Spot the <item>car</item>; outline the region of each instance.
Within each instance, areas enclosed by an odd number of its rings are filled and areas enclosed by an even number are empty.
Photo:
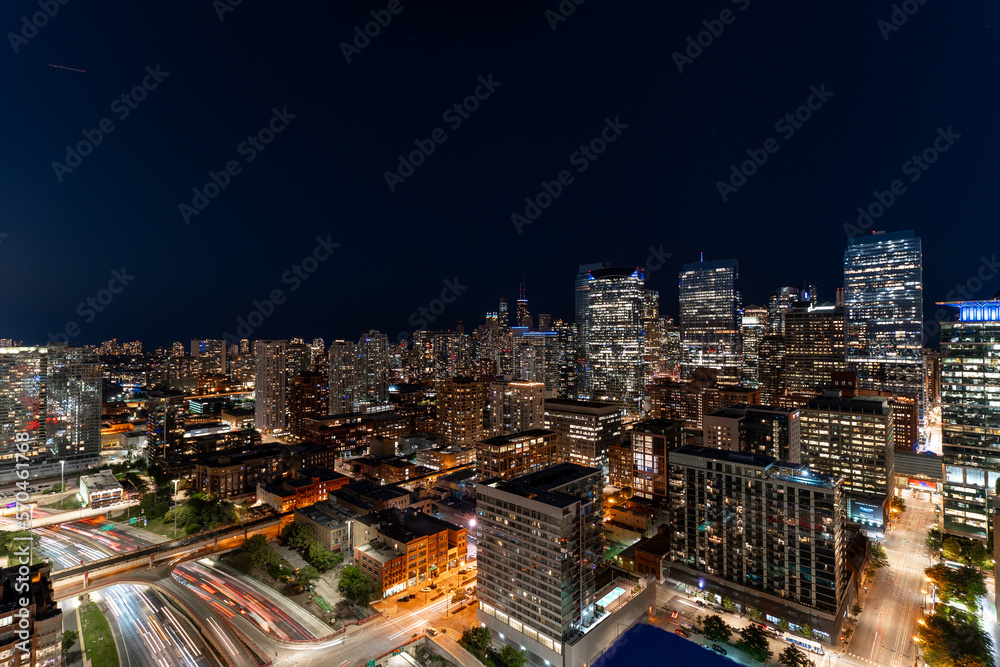
[[[467,574],[467,570],[465,569],[460,569],[459,571],[458,569],[458,574],[461,575]]]
[[[703,600],[699,599],[695,601],[695,604],[700,607],[705,607],[707,606],[705,602]]]
[[[728,655],[727,654],[727,650],[717,644],[712,644],[711,649],[712,647],[712,650],[724,656]]]
[[[424,593],[428,593],[432,591],[433,589],[429,587],[423,587],[420,592]]]
[[[434,628],[428,628],[426,631],[427,635],[431,637],[435,637],[438,633]]]
[[[397,599],[397,602],[405,602],[409,600],[409,596],[407,595],[405,595]]]
[[[674,630],[675,634],[676,634],[682,637],[688,638],[689,634],[683,630],[679,628]]]

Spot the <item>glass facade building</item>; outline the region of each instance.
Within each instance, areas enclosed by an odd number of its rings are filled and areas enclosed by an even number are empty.
[[[760,353],[764,335],[767,333],[769,311],[766,307],[750,306],[743,311],[741,322],[742,358],[742,384],[748,387],[761,388],[760,367]]]
[[[691,377],[698,367],[716,368],[719,383],[734,385],[741,382],[742,348],[741,335],[742,309],[737,260],[730,259],[686,264],[680,276],[680,317],[682,354],[681,377]]]
[[[588,275],[586,318],[586,336],[587,364],[589,368],[589,395],[591,400],[616,402],[635,409],[644,392],[645,380],[644,316],[645,312],[645,275],[642,269],[633,267],[613,267],[591,270]]]
[[[784,390],[787,395],[814,395],[831,385],[832,373],[846,370],[845,343],[845,309],[840,306],[814,306],[803,303],[799,306],[790,308],[784,313]]]
[[[847,323],[847,346],[846,353],[848,368],[859,373],[860,388],[904,394],[916,397],[922,419],[924,387],[922,324],[923,320],[922,250],[921,239],[909,230],[895,233],[882,233],[849,239],[844,258],[844,299]]]
[[[983,540],[987,540],[990,515],[988,497],[994,493],[1000,474],[1000,298],[984,301],[956,302],[945,304],[959,307],[959,321],[942,323],[940,336],[943,469],[943,528],[948,533]]]

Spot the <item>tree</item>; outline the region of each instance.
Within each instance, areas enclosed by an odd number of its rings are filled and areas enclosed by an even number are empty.
[[[19,562],[17,556],[25,553],[24,548],[28,546],[30,551],[35,552],[40,548],[40,536],[26,531],[0,531],[0,556],[8,556],[12,561]],[[30,537],[30,546],[28,540]]]
[[[304,588],[308,588],[320,576],[318,571],[315,567],[309,566],[298,569],[295,578],[295,583]]]
[[[977,569],[972,567],[950,568],[943,564],[937,564],[925,569],[925,574],[938,589],[938,595],[943,602],[947,603],[954,599],[964,604],[970,609],[978,609],[978,600],[987,595],[987,589],[982,573]]]
[[[860,603],[855,602],[852,606],[850,610],[851,615],[855,617],[859,616],[863,609]]]
[[[740,640],[736,643],[736,647],[746,652],[753,658],[761,662],[767,662],[773,658],[773,653],[770,648],[768,639],[763,629],[759,625],[751,624],[740,630]]]
[[[306,552],[305,557],[308,562],[322,572],[330,571],[337,563],[335,555],[318,542],[313,541],[309,546]]]
[[[482,655],[492,642],[492,637],[489,630],[483,626],[479,626],[463,631],[461,642],[472,652]]]
[[[724,597],[722,601],[722,606],[726,611],[733,612],[736,610],[736,606],[734,602],[728,597]]]
[[[932,551],[937,551],[941,549],[943,544],[943,530],[939,527],[935,526],[929,530],[925,541],[926,546]],[[1000,479],[998,479],[998,483],[1000,483]]]
[[[73,645],[75,645],[78,639],[78,631],[64,631],[62,637],[62,652],[64,656],[69,652]]]
[[[732,634],[732,630],[719,615],[713,615],[706,618],[703,624],[703,628],[705,636],[713,640],[727,642]]]
[[[869,545],[868,556],[868,561],[865,570],[865,574],[870,577],[874,576],[877,571],[888,566],[888,556],[885,547],[876,542]]]
[[[494,661],[500,667],[525,667],[527,660],[526,651],[517,648],[508,644],[503,647],[499,653],[494,655]]]
[[[359,605],[365,605],[377,596],[381,595],[381,591],[377,583],[370,577],[366,575],[355,564],[343,568],[338,585],[338,590],[350,601]]]
[[[250,566],[255,569],[266,569],[271,566],[276,565],[279,561],[278,555],[267,543],[266,537],[262,535],[255,535],[247,539],[240,548],[240,552],[247,554]]]
[[[813,639],[814,635],[814,631],[809,624],[804,624],[799,630],[798,634],[808,639]]]
[[[813,662],[809,660],[805,653],[794,646],[788,646],[778,655],[778,662],[785,667],[813,667]]]
[[[924,617],[925,622],[917,627],[916,636],[925,660],[937,667],[993,667],[993,641],[991,636],[980,627],[977,617],[948,607],[940,607],[933,615]]]
[[[311,544],[315,541],[315,532],[312,525],[293,522],[284,528],[282,532],[282,540],[288,547],[301,554],[307,553]]]
[[[891,508],[901,513],[906,511],[906,505],[905,500],[898,496],[893,496],[890,502]]]
[[[949,537],[944,540],[942,546],[942,555],[948,560],[959,562],[963,562],[962,544],[954,537]]]
[[[750,619],[755,621],[759,621],[763,619],[764,615],[762,611],[758,609],[752,607],[747,609],[747,614]]]
[[[776,624],[780,629],[786,632],[790,631],[790,626],[787,620],[782,619]]]

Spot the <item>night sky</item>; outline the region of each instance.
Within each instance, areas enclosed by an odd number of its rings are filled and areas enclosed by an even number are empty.
[[[459,294],[429,328],[475,327],[503,295],[513,302],[523,277],[532,311],[573,318],[572,280],[580,262],[645,265],[655,251],[647,284],[661,292],[662,312],[677,314],[677,275],[684,262],[735,257],[740,261],[745,304],[762,303],[778,286],[818,281],[822,300],[832,300],[841,279],[848,224],[897,178],[906,189],[867,231],[914,229],[923,239],[927,306],[968,282],[997,251],[999,5],[983,2],[829,3],[765,3],[760,0],[672,3],[549,0],[538,3],[376,2],[278,3],[199,0],[181,3],[95,3],[71,0],[26,29],[23,19],[42,11],[37,1],[12,0],[2,3],[0,177],[0,336],[41,344],[75,321],[73,345],[139,338],[148,346],[222,336],[278,288],[284,300],[249,338],[355,338],[374,327],[397,339],[418,307],[427,307],[456,278]],[[384,174],[438,130],[444,142],[391,191]],[[511,218],[563,173],[569,185],[520,234]],[[749,151],[768,160],[723,202],[718,185]],[[317,237],[339,246],[303,282],[291,271],[318,248]],[[127,285],[97,312],[77,305],[95,297],[124,269]],[[933,145],[941,129],[949,149],[923,171],[903,164]],[[194,196],[230,163],[237,173],[210,201]],[[615,139],[594,160],[573,153],[603,133]],[[374,21],[371,11],[389,22],[355,48],[355,27]],[[243,142],[273,122],[280,130],[261,151]],[[775,123],[811,100],[814,108],[797,128]],[[66,149],[85,140],[84,131],[101,142],[78,161]],[[472,113],[445,112],[479,90]],[[991,296],[1000,285],[996,274],[970,296]]]

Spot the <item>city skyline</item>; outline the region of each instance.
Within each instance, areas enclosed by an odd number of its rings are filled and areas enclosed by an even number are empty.
[[[362,48],[351,44],[376,8],[358,4],[302,9],[302,16],[271,7],[191,7],[176,16],[158,7],[131,7],[121,12],[66,4],[40,29],[27,20],[38,4],[11,3],[0,13],[12,59],[1,82],[34,102],[8,108],[12,132],[0,175],[11,191],[0,202],[0,279],[14,285],[32,276],[33,290],[8,290],[0,297],[5,337],[40,343],[75,322],[74,345],[119,337],[163,344],[196,336],[219,338],[277,288],[288,298],[252,337],[352,338],[364,330],[411,331],[410,316],[439,296],[447,280],[466,286],[444,316],[445,328],[478,323],[501,295],[513,305],[523,279],[531,311],[569,320],[573,305],[565,284],[579,264],[598,260],[647,268],[647,287],[660,292],[663,314],[678,315],[672,284],[684,262],[738,258],[746,304],[759,303],[775,288],[815,280],[825,300],[840,283],[838,254],[850,235],[914,229],[925,239],[927,299],[988,297],[999,286],[991,247],[967,243],[970,236],[987,233],[1000,211],[987,186],[997,145],[991,129],[1000,102],[985,65],[998,55],[990,31],[999,9],[924,7],[896,31],[879,28],[891,7],[770,7],[742,1],[728,4],[734,22],[694,42],[719,13],[697,5],[644,8],[639,17],[620,7],[587,7],[553,20],[543,8],[466,12],[447,6],[402,10]],[[447,136],[419,165],[401,165],[426,142],[438,128]],[[944,58],[927,44],[955,33],[964,35]],[[189,38],[179,44],[172,29],[182,19]],[[83,303],[105,290],[99,312]],[[184,323],[164,307],[184,303]],[[101,142],[69,157],[89,136]],[[590,48],[594,43],[617,45],[605,55]],[[253,39],[264,39],[268,48],[246,49]],[[943,220],[962,220],[966,235]]]

